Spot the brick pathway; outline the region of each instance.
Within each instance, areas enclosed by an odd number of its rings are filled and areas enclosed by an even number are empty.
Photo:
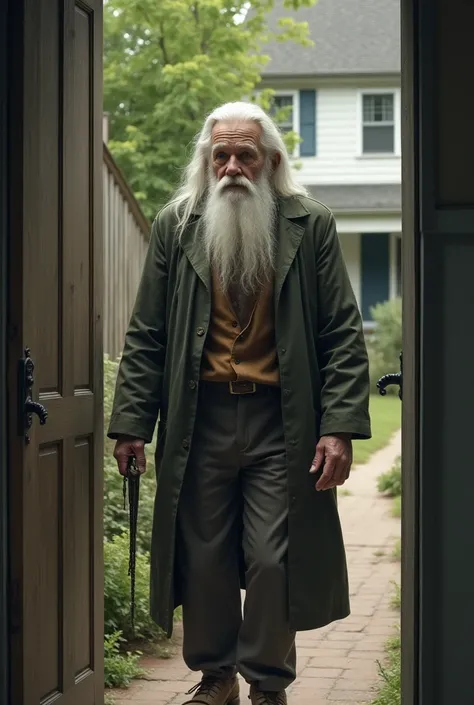
[[[377,660],[383,659],[383,645],[392,632],[398,616],[390,607],[394,581],[399,581],[399,564],[391,560],[392,547],[400,533],[400,522],[390,517],[391,502],[377,495],[375,482],[379,473],[389,468],[400,451],[400,434],[397,434],[389,446],[374,455],[368,464],[355,471],[346,486],[351,495],[340,497],[339,502],[349,566],[352,614],[349,618],[320,630],[299,633],[297,638],[298,652],[298,677],[288,692],[291,705],[351,705],[370,702],[373,696],[373,687],[377,681]],[[181,660],[179,646],[181,631],[179,627],[175,630],[176,654],[171,660],[146,659],[143,665],[148,671],[146,680],[136,681],[128,690],[114,692],[115,705],[178,705],[186,699],[184,693],[198,681],[198,674],[189,671]],[[247,686],[242,682],[242,704],[246,702]]]

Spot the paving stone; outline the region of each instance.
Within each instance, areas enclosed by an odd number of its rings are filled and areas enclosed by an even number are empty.
[[[179,693],[187,693],[193,685],[186,681],[174,680],[165,680],[163,681],[156,681],[148,682],[148,687],[146,688],[146,692],[151,692],[155,693],[164,692],[170,692],[174,694]]]
[[[366,682],[369,680],[375,680],[378,675],[378,666],[376,662],[359,661],[358,664],[363,666],[360,668],[349,668],[343,671],[342,678],[351,681],[357,681],[361,680]]]
[[[330,641],[350,641],[357,642],[361,640],[361,639],[365,639],[365,634],[362,632],[354,632],[348,631],[344,632],[333,632],[327,635],[327,639]]]
[[[299,674],[299,678],[337,678],[342,675],[344,669],[337,668],[311,667],[307,667],[302,670]]]
[[[355,691],[333,690],[327,695],[327,700],[332,703],[336,702],[339,705],[342,703],[346,703],[352,705],[356,704],[361,705],[365,703],[368,703],[373,699],[374,695],[373,691]]]
[[[350,652],[350,658],[354,660],[362,660],[375,661],[379,660],[384,657],[384,652],[382,648],[378,650],[364,651],[358,651],[354,650]]]
[[[341,658],[347,658],[351,648],[343,649],[329,649],[325,648],[327,644],[322,644],[319,648],[313,650],[314,655],[312,659],[317,659],[321,658],[330,657],[334,659]],[[354,646],[351,642],[350,647]],[[332,644],[337,643],[336,641]]]
[[[317,682],[313,677],[306,677],[302,676],[297,678],[294,684],[294,689],[297,690],[302,688],[307,690],[307,688],[317,690],[330,690],[335,686],[338,679],[335,677],[330,678],[324,677],[318,678]]]

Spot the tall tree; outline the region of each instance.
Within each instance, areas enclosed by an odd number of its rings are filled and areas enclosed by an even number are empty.
[[[104,68],[104,106],[109,116],[109,147],[123,170],[145,213],[151,218],[166,201],[180,179],[181,171],[188,158],[193,138],[199,129],[204,116],[219,104],[252,95],[260,79],[260,73],[269,58],[261,54],[261,47],[273,39],[309,43],[307,25],[288,17],[280,20],[278,32],[270,33],[265,21],[276,0],[174,0],[105,0]],[[292,9],[312,5],[316,0],[284,0],[285,7]],[[267,109],[271,102],[271,91],[264,91],[258,99]],[[285,138],[291,143],[298,139],[294,133]]]

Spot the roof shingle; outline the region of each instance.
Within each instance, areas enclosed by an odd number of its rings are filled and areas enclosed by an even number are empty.
[[[274,10],[268,15],[268,27],[274,31],[278,31],[278,20],[283,17],[293,17],[297,21],[308,21],[310,36],[314,43],[313,47],[305,47],[292,42],[279,43],[273,42],[263,48],[263,52],[272,58],[262,72],[263,79],[278,76],[297,76],[363,74],[398,74],[400,70],[400,0],[319,0],[313,7],[292,11],[283,8],[283,0],[276,0]]]
[[[355,185],[312,185],[307,187],[313,197],[323,203],[335,213],[345,211],[349,212],[386,211],[396,212],[401,210],[401,184],[395,184]]]

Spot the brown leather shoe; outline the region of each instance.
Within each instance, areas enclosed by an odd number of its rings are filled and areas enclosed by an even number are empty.
[[[250,698],[252,705],[287,705],[287,696],[285,690],[279,691],[263,691],[258,689],[255,685],[251,685],[250,692]]]
[[[209,676],[204,676],[202,680],[187,692],[187,695],[194,694],[191,700],[186,701],[183,705],[240,705],[239,690],[239,684],[236,677],[228,678],[220,678]]]

